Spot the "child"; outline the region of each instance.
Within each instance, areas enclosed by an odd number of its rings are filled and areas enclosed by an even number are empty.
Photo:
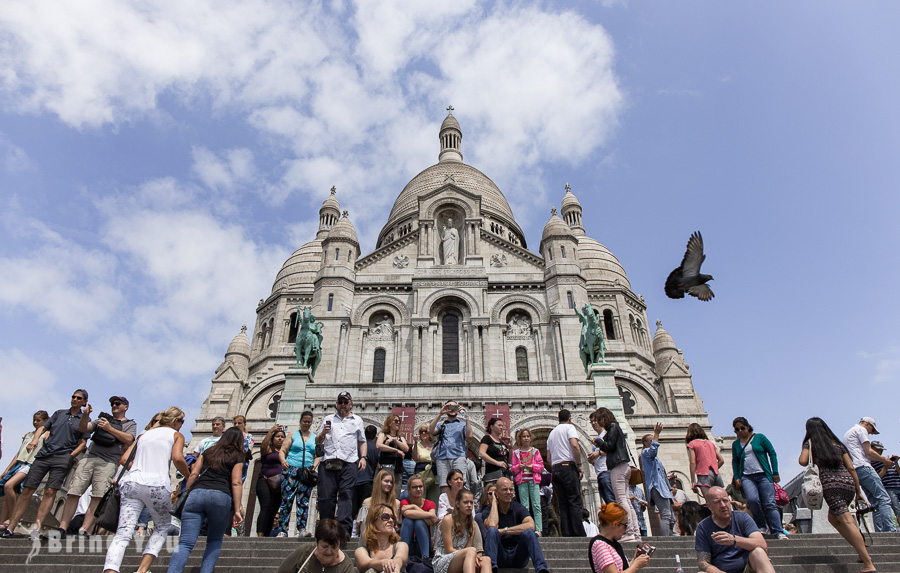
[[[49,433],[45,432],[41,437],[38,444],[31,452],[27,451],[26,447],[34,435],[34,430],[25,434],[16,457],[12,459],[9,465],[0,479],[0,496],[4,497],[2,507],[0,511],[1,529],[5,529],[16,503],[17,495],[21,489],[20,485],[24,480],[29,470],[31,465]],[[33,416],[33,425],[35,430],[49,419],[49,414],[43,410],[39,410]]]
[[[535,522],[535,531],[540,537],[542,526],[542,516],[540,490],[540,478],[544,465],[539,451],[531,446],[532,437],[528,429],[522,429],[516,431],[515,438],[517,449],[513,451],[511,470],[518,489],[519,497],[522,504],[531,511]],[[537,482],[534,476],[538,476]]]

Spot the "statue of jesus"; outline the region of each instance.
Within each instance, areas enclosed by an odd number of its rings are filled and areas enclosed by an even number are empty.
[[[458,264],[458,246],[459,238],[458,231],[452,226],[453,222],[452,218],[447,220],[447,224],[443,226],[443,230],[441,234],[443,253],[443,264],[448,265],[454,265]]]

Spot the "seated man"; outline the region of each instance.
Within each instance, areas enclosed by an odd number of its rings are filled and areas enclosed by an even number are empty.
[[[486,531],[484,546],[485,555],[490,557],[493,571],[499,568],[525,568],[531,558],[536,573],[549,573],[535,529],[533,519],[525,507],[514,500],[514,486],[511,480],[505,477],[498,480],[491,504],[483,508],[481,512]]]
[[[767,544],[752,518],[745,513],[733,510],[727,493],[723,488],[715,486],[708,489],[706,500],[712,514],[698,524],[695,536],[695,549],[698,555],[699,570],[711,573],[741,573],[748,570],[757,573],[775,573],[767,553]]]

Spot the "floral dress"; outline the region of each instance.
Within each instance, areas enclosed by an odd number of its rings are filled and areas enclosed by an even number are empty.
[[[445,553],[444,540],[439,527],[436,530],[434,547],[435,553],[433,559],[433,563],[434,573],[447,573],[451,562],[456,553]],[[469,536],[468,532],[464,532],[463,536],[459,537],[453,534],[453,549],[458,550],[465,548],[468,544]],[[479,529],[476,523],[474,528],[475,534],[475,539],[474,544],[477,548],[481,549],[481,538]]]

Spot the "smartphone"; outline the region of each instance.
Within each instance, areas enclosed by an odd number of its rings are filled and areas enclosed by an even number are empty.
[[[458,405],[452,405],[448,407],[448,410],[452,412],[457,412],[460,410],[460,406]]]
[[[649,558],[654,553],[656,548],[646,543],[644,543],[638,548],[638,552],[646,554]]]

